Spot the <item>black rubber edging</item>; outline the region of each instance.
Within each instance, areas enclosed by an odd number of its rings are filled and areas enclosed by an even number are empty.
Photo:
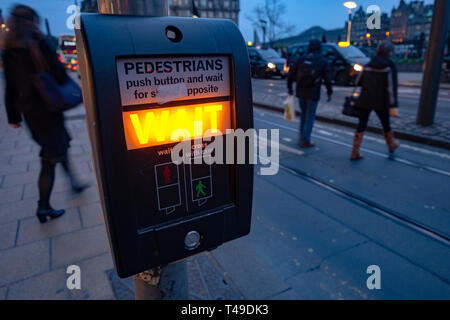
[[[418,143],[440,148],[450,150],[450,142],[416,135],[402,131],[395,130],[395,136],[400,139],[404,140]],[[316,118],[319,121],[327,123],[335,124],[351,128],[356,129],[357,124],[353,123],[343,120],[330,118],[323,116],[317,115]],[[253,102],[254,106],[282,113],[284,112],[282,108],[277,107]],[[373,133],[382,135],[383,133],[382,129],[372,126],[368,126],[367,131]],[[296,110],[296,113],[299,117],[300,112]]]

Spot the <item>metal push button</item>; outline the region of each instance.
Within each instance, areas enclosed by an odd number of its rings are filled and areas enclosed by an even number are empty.
[[[194,250],[199,247],[201,238],[200,234],[196,231],[191,231],[187,233],[184,240],[186,249],[189,250]]]

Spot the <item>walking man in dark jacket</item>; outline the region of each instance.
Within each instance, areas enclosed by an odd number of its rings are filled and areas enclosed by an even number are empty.
[[[288,94],[293,95],[292,82],[297,82],[296,95],[298,97],[301,111],[300,126],[300,146],[303,148],[313,147],[314,145],[311,141],[311,135],[315,120],[317,107],[320,99],[322,82],[324,82],[327,88],[328,100],[330,102],[333,91],[332,92],[330,69],[328,61],[321,55],[322,47],[321,41],[317,40],[311,40],[308,49],[308,54],[300,58],[290,72],[288,76]]]

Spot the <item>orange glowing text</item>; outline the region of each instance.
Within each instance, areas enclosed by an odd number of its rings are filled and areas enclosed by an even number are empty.
[[[184,140],[201,138],[206,135],[213,136],[219,134],[227,129],[231,129],[230,110],[230,102],[220,102],[218,103],[212,103],[196,105],[181,106],[166,108],[158,108],[135,111],[123,112],[123,118],[126,141],[128,150],[168,144]]]

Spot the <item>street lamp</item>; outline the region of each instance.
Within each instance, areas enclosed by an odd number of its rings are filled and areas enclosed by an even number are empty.
[[[352,20],[351,22],[352,16],[352,9],[354,9],[358,6],[357,5],[354,1],[347,1],[343,3],[344,7],[346,7],[348,10],[349,18],[348,27],[347,42],[350,43],[351,39],[351,30]]]
[[[262,26],[263,32],[263,47],[265,47],[266,43],[266,31],[267,21],[262,19],[261,18],[260,22]]]
[[[2,9],[0,9],[0,27],[1,27],[0,31],[0,35],[4,35],[3,34],[6,28],[5,22],[2,14]]]

